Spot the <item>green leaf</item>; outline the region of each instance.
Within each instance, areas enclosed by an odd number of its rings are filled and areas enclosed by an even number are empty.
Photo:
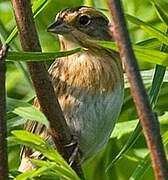
[[[8,117],[8,115],[14,115],[14,117],[12,117],[7,118],[7,127],[7,129],[10,133],[11,129],[13,129],[15,127],[22,125],[25,123],[26,123],[27,120],[22,118],[22,117],[16,115],[12,113],[7,113],[7,116]]]
[[[163,52],[161,52],[157,50],[154,50],[141,47],[143,46],[134,45],[133,48],[136,56],[139,61],[143,61],[147,62],[161,65],[166,66],[168,66],[168,54]],[[114,42],[108,41],[96,41],[97,44],[105,48],[112,49],[110,50],[118,51],[118,50]]]
[[[47,6],[49,1],[47,0],[37,0],[35,1],[34,2],[32,8],[33,13],[33,17],[36,18],[41,12],[42,11],[43,11],[46,6]]]
[[[37,170],[29,170],[31,171],[27,171],[19,175],[14,179],[17,180],[28,180],[29,178],[32,174],[33,173]]]
[[[120,122],[116,124],[114,129],[111,135],[111,138],[115,138],[119,139],[123,136],[132,132],[133,132],[134,128],[135,129],[138,122],[138,120],[132,120],[130,121]]]
[[[137,25],[150,35],[154,38],[158,39],[159,41],[167,45],[168,45],[168,36],[164,33],[157,29],[145,22],[141,20],[140,20],[137,18],[131,15],[126,14],[126,18],[131,22]]]
[[[155,73],[153,79],[151,88],[149,92],[149,99],[152,107],[154,108],[156,104],[157,100],[161,87],[164,77],[166,69],[165,67],[157,65],[155,69]],[[142,133],[142,129],[140,123],[141,122],[139,122],[136,127],[132,134],[129,137],[126,143],[116,156],[112,161],[107,167],[106,171],[109,170],[112,165],[116,162],[134,145],[138,138],[141,134]],[[166,52],[168,52],[168,47],[164,44],[163,43],[160,50]],[[168,32],[168,30],[166,30],[166,35]]]
[[[23,76],[30,86],[31,87],[32,87],[32,83],[29,75],[27,71],[27,68],[25,62],[15,62],[15,64],[18,69],[23,75]],[[1,22],[0,23],[0,40],[2,36],[2,39],[3,44],[5,44],[5,40],[8,35],[8,31],[7,30]],[[18,49],[17,44],[16,46],[16,42],[12,42],[14,43],[11,45],[10,44],[10,48],[14,49]],[[2,35],[1,34],[2,32]]]
[[[143,81],[143,83],[147,86],[151,86],[151,85],[153,82],[152,77],[153,79],[153,75],[157,73],[158,74],[160,75],[157,76],[157,80],[159,80],[159,78],[162,78],[162,74],[164,73],[160,72],[160,68],[157,67],[157,71],[156,73],[156,69],[144,70],[140,71]],[[124,75],[124,87],[126,88],[130,88],[130,84],[128,79],[125,73]],[[168,71],[166,71],[163,79],[163,82],[168,82]],[[157,89],[155,88],[152,89],[155,91],[157,91]],[[157,85],[156,87],[158,87]]]
[[[30,142],[35,144],[36,145],[44,145],[47,143],[39,136],[24,130],[13,130],[11,133],[17,138],[21,140],[22,141]]]
[[[10,44],[11,42],[17,34],[18,32],[17,27],[15,27],[12,31],[8,37],[5,42],[5,44]]]
[[[30,174],[24,173],[16,177],[16,179],[17,180],[17,178],[22,178],[22,177],[26,178],[24,177],[31,179],[36,177],[40,177],[44,175],[48,175],[48,177],[53,176],[51,177],[55,176],[55,180],[58,177],[62,178],[66,180],[78,180],[80,179],[76,176],[72,175],[71,171],[70,173],[65,170],[67,169],[62,169],[61,165],[58,165],[57,163],[46,161],[39,160],[33,159],[29,159],[31,160],[33,164],[37,165],[37,167],[38,167],[39,163],[41,166],[40,168],[35,168],[37,169],[30,172],[33,172]]]
[[[134,131],[139,121],[138,119],[135,120],[127,121],[116,123],[115,127],[111,135],[111,138],[115,138],[120,139],[121,137]],[[168,124],[168,112],[165,112],[163,115],[159,116],[159,121],[161,125],[163,125]]]
[[[40,61],[53,60],[57,58],[68,56],[80,51],[81,49],[82,48],[78,48],[71,50],[67,51],[57,52],[29,52],[8,52],[7,56],[7,60],[18,61]]]
[[[163,83],[163,81],[166,71],[166,67],[165,67],[158,65],[157,65],[155,69],[155,72],[153,77],[152,88],[151,88],[149,93],[150,101],[150,102],[152,106],[152,108],[154,108],[156,104],[158,98],[162,83]]]
[[[57,163],[58,162],[53,162],[40,160],[34,159],[30,159],[34,165],[41,168],[38,168],[36,172],[34,172],[32,177],[36,177],[37,175],[46,174],[44,173],[51,174],[47,171],[55,172],[55,176],[56,175],[60,177],[62,177],[69,180],[70,179],[76,179],[80,180],[79,179],[76,175],[71,168],[63,166],[62,165]]]
[[[137,56],[138,60],[143,61],[145,61],[151,63],[158,64],[164,66],[168,66],[168,55],[167,53],[159,52],[161,51],[147,49],[136,46],[134,49],[135,51],[135,55]]]
[[[17,138],[17,141],[36,150],[41,152],[44,156],[48,158],[49,160],[54,161],[58,163],[64,164],[64,166],[68,166],[68,165],[61,156],[54,148],[49,145],[47,141],[43,140],[39,135],[31,133],[25,130],[15,130],[11,133]],[[10,139],[15,141],[16,141],[16,139]],[[12,141],[11,142],[12,144]]]
[[[131,176],[130,176],[129,180],[140,180],[143,176],[146,171],[147,170],[148,170],[151,165],[150,154],[148,153],[144,158],[138,165]],[[168,132],[164,133],[162,136],[162,140],[165,147],[168,143]],[[168,113],[167,115],[167,120],[168,118]]]
[[[29,147],[34,149],[35,150],[40,152],[47,158],[52,162],[47,161],[42,163],[42,161],[39,162],[35,161],[40,164],[38,165],[42,165],[40,168],[35,171],[32,172],[32,176],[30,177],[34,177],[40,174],[41,173],[45,172],[50,169],[50,170],[54,171],[59,175],[63,177],[69,177],[66,179],[79,180],[79,178],[76,174],[75,172],[67,163],[62,157],[52,146],[48,144],[48,142],[42,139],[39,135],[31,133],[27,131],[21,130],[16,130],[11,133],[15,136],[13,137],[8,138],[8,144],[11,145],[20,143],[21,144]],[[26,177],[28,176],[26,175],[25,175]],[[21,176],[20,174],[19,177]]]
[[[140,123],[137,122],[139,122],[138,119],[136,120],[129,121],[127,122],[123,122],[117,123],[111,136],[111,138],[118,138],[118,139],[122,137],[122,136],[127,134],[133,131],[133,132],[129,138],[126,143],[123,147],[111,162],[108,166],[107,165],[106,171],[108,171],[112,165],[118,161],[133,145],[137,140],[138,138],[141,134],[141,128],[142,130]],[[165,113],[165,114],[159,117],[159,120],[161,124],[168,124],[168,112]]]
[[[13,110],[13,114],[14,113],[24,118],[25,119],[30,120],[34,120],[39,122],[43,124],[48,128],[49,127],[49,123],[47,119],[44,114],[34,107],[30,105],[28,106],[22,107],[18,107]]]
[[[145,173],[145,172],[150,168],[146,166],[150,164],[147,164],[151,162],[150,157],[149,155],[148,157],[147,157],[142,161],[140,161],[139,165],[138,165],[133,173],[130,177],[129,180],[137,180],[135,179],[139,180],[143,177]]]
[[[136,45],[141,46],[144,48],[150,49],[154,49],[160,47],[161,43],[160,41],[159,41],[155,38],[150,38],[148,39],[147,39],[137,42]]]
[[[21,174],[16,177],[16,180],[20,180],[25,179],[23,180],[30,179],[34,179],[34,178],[42,175],[47,173],[48,171],[48,174],[50,170],[55,167],[55,166],[56,165],[51,163],[50,165],[46,166],[44,166],[40,168],[33,170],[27,172],[29,173],[25,172]]]
[[[17,138],[13,136],[8,136],[10,137],[7,137],[8,146],[9,148],[14,146],[19,145],[21,144],[20,140],[19,142]],[[23,145],[23,144],[22,143],[22,145]]]
[[[154,108],[156,104],[158,98],[162,83],[163,83],[163,79],[165,75],[166,69],[165,67],[157,65],[155,69],[155,73],[153,78],[152,87],[150,90],[149,95],[151,104],[153,107]],[[145,172],[149,169],[150,159],[149,155],[147,155],[139,164],[135,170],[132,175],[129,179],[132,180],[138,180],[142,178]],[[161,121],[164,125],[165,121],[167,124],[168,117],[168,113],[165,113],[161,119]],[[167,46],[164,44],[163,43],[160,50],[164,52],[168,52],[168,46]],[[136,132],[138,133],[134,135],[134,137],[141,134],[141,131],[140,124],[138,124],[139,128],[139,132]],[[166,139],[165,137],[168,137],[167,135],[165,135],[163,139],[164,142],[162,143],[164,144],[166,143]],[[130,148],[135,142],[137,141],[132,141],[132,143],[130,143]],[[168,28],[166,31],[166,35],[168,32]],[[133,135],[131,135],[132,139],[133,137]]]
[[[49,161],[45,161],[40,159],[30,159],[33,164],[38,167],[47,166],[49,166],[47,165],[51,163]]]
[[[28,103],[23,101],[10,98],[7,98],[7,107],[8,113],[11,112],[18,115],[26,120],[33,120],[43,124],[47,127],[49,127],[49,123],[47,119],[43,113],[34,106]],[[22,122],[24,122],[23,120]]]
[[[34,1],[34,3],[32,7],[33,15],[34,18],[38,16],[38,15],[46,6],[48,2],[48,0],[36,0],[38,1]],[[15,27],[12,31],[10,35],[8,37],[5,42],[5,44],[10,44],[11,42],[17,34],[18,32],[17,27]]]
[[[159,6],[161,5],[159,5],[154,2],[152,3],[156,10],[156,14],[157,13],[159,18],[160,18],[162,22],[166,24],[168,27],[168,14]]]
[[[89,6],[94,7],[94,3],[95,5],[94,0],[84,0],[84,4],[85,6]]]

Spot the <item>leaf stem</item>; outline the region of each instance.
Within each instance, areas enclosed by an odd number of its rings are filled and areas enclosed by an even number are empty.
[[[117,1],[113,0],[109,0],[109,8],[110,8],[113,19],[114,25],[113,34],[114,32],[114,37],[119,48],[120,56],[125,66],[125,68],[131,87],[131,91],[133,98],[141,124],[145,137],[147,144],[151,154],[152,164],[154,171],[156,179],[160,180],[167,179],[168,179],[168,169],[167,162],[164,150],[160,133],[159,124],[157,117],[152,111],[149,100],[148,101],[148,96],[145,90],[139,70],[137,62],[133,51],[131,45],[127,28],[126,29],[126,24],[120,0]]]
[[[72,149],[65,148],[65,145],[69,144],[71,140],[71,136],[70,131],[67,125],[62,112],[53,88],[52,83],[49,77],[45,64],[41,62],[28,62],[28,66],[33,83],[37,96],[41,109],[47,118],[50,124],[50,128],[49,131],[58,150],[63,156],[67,161],[71,155]],[[24,51],[41,51],[41,49],[36,29],[34,24],[31,6],[31,0],[12,0],[12,3],[17,25],[18,30],[22,47]],[[82,174],[81,168],[76,161],[73,167],[79,176]]]
[[[0,180],[8,180],[8,165],[7,148],[7,140],[6,142],[7,134],[6,116],[6,99],[5,82],[5,77],[6,67],[5,62],[6,52],[8,51],[8,47],[4,46],[2,47],[1,41],[0,40]]]

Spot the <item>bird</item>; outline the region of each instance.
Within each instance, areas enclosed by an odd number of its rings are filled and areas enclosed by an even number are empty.
[[[82,50],[72,55],[56,59],[51,65],[48,71],[56,94],[67,124],[70,129],[71,134],[76,137],[79,145],[80,159],[81,163],[94,156],[107,144],[115,124],[119,116],[122,107],[124,96],[124,82],[122,64],[118,53],[114,51],[101,47],[95,42],[100,40],[105,41],[113,41],[113,36],[110,29],[111,24],[106,16],[96,8],[84,6],[77,7],[73,7],[64,9],[57,14],[54,22],[48,27],[48,31],[58,36],[61,51],[65,51],[80,47],[82,48]],[[45,126],[35,121],[29,121],[26,124],[25,129],[34,133],[39,134],[45,139],[52,143],[52,140]],[[22,154],[22,158],[19,170],[23,172],[28,170],[34,168],[30,161],[28,161],[28,157],[38,157],[40,153],[34,152],[30,149],[24,148]],[[34,105],[39,107],[38,101],[36,98]]]

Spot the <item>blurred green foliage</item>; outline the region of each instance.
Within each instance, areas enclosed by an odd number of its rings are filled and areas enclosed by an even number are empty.
[[[136,169],[148,152],[143,135],[140,136],[134,145],[128,152],[107,171],[106,170],[107,167],[116,156],[125,144],[128,138],[135,127],[136,123],[132,124],[137,119],[136,111],[130,93],[129,85],[125,87],[125,99],[121,114],[118,123],[116,127],[120,127],[121,134],[117,136],[112,136],[107,146],[95,157],[84,164],[84,172],[87,180],[128,180],[143,179],[154,180],[153,172],[151,167],[147,168],[137,177],[131,175],[138,172]],[[59,50],[59,44],[57,38],[46,32],[48,25],[52,23],[57,13],[64,8],[69,7],[82,5],[86,3],[81,0],[65,0],[61,1],[57,0],[49,0],[47,5],[35,20],[42,48],[44,52],[54,51]],[[14,99],[19,99],[23,101],[30,102],[34,96],[34,92],[25,63],[7,62],[7,75],[6,73],[7,81],[6,85],[7,91],[7,96]],[[134,16],[148,23],[152,26],[164,32],[165,32],[166,28],[165,24],[161,22],[150,0],[123,0],[123,4],[125,12]],[[0,1],[0,37],[4,42],[12,30],[15,26],[15,21],[12,9],[11,2],[7,0]],[[168,103],[168,78],[166,74],[156,105],[154,109],[162,119],[164,115],[164,123],[161,124],[161,131],[163,135],[166,132],[168,127]],[[146,39],[153,38],[149,34],[144,32],[139,26],[128,22],[128,25],[132,43],[136,43]],[[140,65],[142,76],[148,91],[150,89],[153,76],[153,69],[156,65],[142,62],[138,65]],[[20,149],[18,145],[9,148],[9,166],[11,171],[17,169],[19,164],[19,153]],[[9,134],[11,129],[19,129],[21,128],[20,124],[24,122],[21,116],[16,116],[11,110],[9,105],[8,108],[8,124],[10,124]],[[101,10],[107,15],[109,16],[106,0],[95,0],[94,3],[95,7]],[[12,49],[21,51],[21,49],[18,37],[17,35],[10,45]],[[168,0],[155,0],[165,12],[168,12]],[[122,122],[126,122],[126,126],[120,126]],[[130,123],[134,126],[130,129]],[[94,2],[88,0],[87,3],[89,3]],[[144,69],[146,70],[144,74]],[[38,0],[34,0],[33,2]]]

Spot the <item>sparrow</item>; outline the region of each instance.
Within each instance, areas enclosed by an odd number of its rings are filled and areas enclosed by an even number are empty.
[[[121,110],[124,94],[124,81],[121,61],[118,54],[114,51],[100,47],[96,42],[96,40],[106,40],[111,41],[113,38],[110,28],[111,25],[108,19],[103,13],[92,7],[80,6],[81,7],[67,8],[58,13],[54,22],[54,23],[49,26],[48,31],[58,35],[61,51],[67,51],[79,47],[83,50],[72,55],[55,60],[49,69],[49,73],[64,116],[72,134],[78,141],[81,163],[96,154],[107,144],[117,119]],[[44,125],[34,121],[27,121],[25,129],[34,133],[39,134],[45,139],[52,143],[52,140]],[[25,147],[22,153],[22,160],[19,169],[21,171],[25,171],[34,167],[27,159],[27,157],[34,157],[38,158],[39,154]],[[35,106],[39,107],[37,98],[35,101]]]

